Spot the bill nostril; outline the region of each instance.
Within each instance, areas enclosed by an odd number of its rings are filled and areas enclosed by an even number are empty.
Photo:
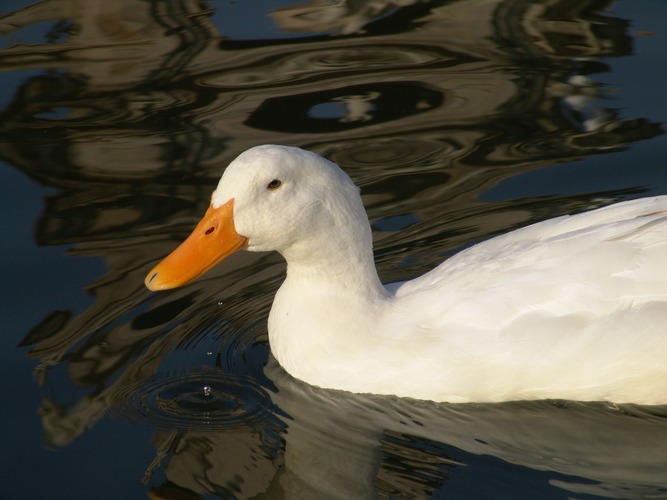
[[[215,227],[213,226],[211,227],[210,227],[205,231],[205,235],[209,235],[215,231]]]

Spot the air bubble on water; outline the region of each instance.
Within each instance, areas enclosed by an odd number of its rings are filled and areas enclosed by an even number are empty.
[[[205,397],[209,397],[211,394],[211,387],[209,386],[204,386],[203,388],[203,392]]]

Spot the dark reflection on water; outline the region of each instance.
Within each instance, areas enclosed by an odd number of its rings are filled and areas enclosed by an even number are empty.
[[[171,377],[165,376],[143,381],[140,386],[125,385],[116,393],[119,403],[111,407],[117,415],[148,423],[157,428],[182,428],[193,430],[198,428],[213,429],[231,429],[242,426],[252,426],[255,422],[268,419],[275,412],[269,396],[253,379],[204,372],[200,374],[175,375]]]
[[[21,354],[34,361],[43,430],[48,447],[67,447],[106,418],[144,424],[154,430],[155,459],[146,465],[144,481],[152,498],[249,497],[292,498],[431,497],[561,497],[566,494],[620,498],[665,494],[665,419],[661,410],[546,402],[493,405],[447,405],[318,391],[288,378],[270,359],[264,322],[285,267],[276,255],[240,254],[187,288],[151,295],[143,288],[144,273],[188,233],[205,208],[224,166],[241,151],[264,142],[307,147],[341,164],[360,185],[374,230],[379,271],[386,282],[411,278],[438,264],[444,257],[479,240],[542,219],[667,189],[630,176],[618,189],[603,189],[594,181],[572,176],[571,188],[542,196],[539,187],[491,202],[484,194],[518,178],[544,167],[578,161],[583,172],[597,156],[615,162],[639,160],[626,154],[643,141],[661,139],[661,117],[626,116],[600,77],[608,73],[617,58],[634,54],[629,23],[611,13],[609,1],[374,2],[279,4],[265,9],[239,2],[234,7],[205,2],[78,2],[46,0],[0,15],[0,33],[12,38],[0,48],[0,69],[24,76],[0,111],[0,159],[51,189],[35,227],[38,246],[66,245],[70,256],[102,258],[107,270],[85,287],[94,302],[82,312],[55,308],[20,338]],[[227,11],[243,12],[248,22],[225,33]],[[269,30],[252,23],[266,13],[275,22]],[[143,470],[118,482],[140,481]]]

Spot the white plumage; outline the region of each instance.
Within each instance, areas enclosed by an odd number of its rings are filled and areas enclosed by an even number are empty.
[[[374,266],[370,227],[357,188],[339,167],[315,154],[295,148],[269,145],[250,149],[229,165],[212,197],[212,210],[233,202],[233,225],[251,251],[278,250],[288,262],[287,276],[274,301],[269,320],[269,337],[273,355],[290,374],[314,385],[363,393],[391,394],[438,401],[479,402],[553,398],[658,404],[667,402],[667,196],[635,200],[576,215],[556,218],[496,237],[462,251],[428,273],[416,279],[386,288],[380,283]],[[159,289],[160,264],[146,279],[150,288]],[[273,179],[280,181],[278,189],[267,189]]]

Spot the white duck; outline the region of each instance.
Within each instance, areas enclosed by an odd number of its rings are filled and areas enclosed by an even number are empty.
[[[264,145],[247,150],[229,165],[212,197],[211,206],[190,237],[147,275],[146,286],[152,290],[173,288],[190,281],[236,250],[279,251],[287,261],[287,276],[275,298],[269,318],[269,339],[273,355],[291,375],[317,386],[361,393],[389,394],[445,402],[493,402],[522,399],[556,398],[656,404],[667,403],[667,196],[633,200],[581,214],[556,218],[496,237],[466,249],[418,279],[386,287],[381,284],[374,265],[371,230],[357,187],[337,165],[311,152],[291,147]]]

